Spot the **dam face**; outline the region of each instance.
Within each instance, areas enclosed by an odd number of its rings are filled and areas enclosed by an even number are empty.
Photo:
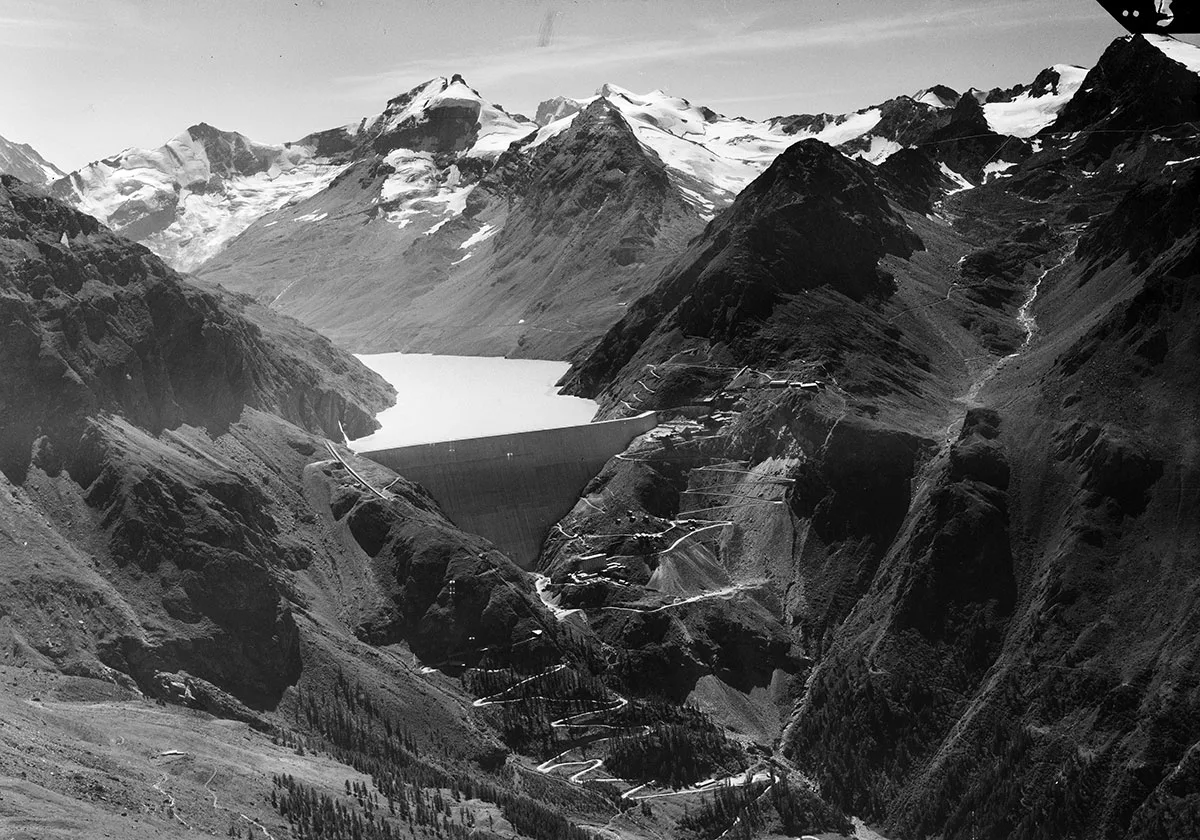
[[[417,445],[357,453],[387,467],[426,488],[458,528],[486,537],[524,569],[533,568],[548,530],[572,509],[587,483],[596,476],[607,461],[627,448],[631,440],[657,426],[657,416],[652,412],[632,418],[544,430]]]

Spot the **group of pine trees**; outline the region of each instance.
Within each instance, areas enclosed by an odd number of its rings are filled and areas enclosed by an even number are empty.
[[[278,777],[271,799],[299,840],[376,840],[420,836],[459,838],[487,836],[496,810],[519,832],[536,840],[588,840],[589,835],[564,816],[565,803],[548,802],[529,788],[529,775],[548,784],[553,780],[505,767],[502,755],[486,770],[463,753],[464,745],[427,739],[421,742],[374,701],[361,685],[340,673],[329,691],[298,693],[296,724],[307,736],[284,735],[298,750],[317,749],[370,777],[371,785],[347,782],[346,798],[320,793],[287,776]],[[599,674],[614,676],[612,663],[560,651],[562,666],[547,662],[542,653],[512,651],[484,656],[483,667],[466,671],[463,684],[476,696],[508,701],[482,707],[480,714],[493,719],[509,746],[525,754],[547,757],[571,749],[603,759],[610,776],[680,788],[712,775],[736,772],[745,765],[745,754],[699,709],[661,699],[634,699],[624,703]],[[586,798],[598,794],[610,801],[620,799],[617,787],[607,791],[575,789]],[[728,802],[708,822],[724,820],[733,804]],[[571,726],[552,726],[553,721],[580,715]]]
[[[706,721],[706,725],[667,724],[650,727],[648,732],[624,735],[609,742],[605,766],[613,775],[633,781],[650,781],[675,789],[685,787],[715,774],[735,772],[744,765],[745,754],[715,726]]]
[[[792,835],[834,832],[849,834],[854,830],[851,822],[840,812],[826,803],[812,790],[805,786],[793,785],[785,775],[768,781],[756,782],[737,787],[723,786],[696,811],[688,811],[680,821],[679,826],[691,840],[748,840],[766,830]]]
[[[492,803],[519,832],[536,840],[588,840],[588,835],[555,810],[515,791],[510,778],[490,775],[460,759],[447,743],[431,754],[408,731],[377,706],[370,703],[363,689],[339,674],[333,691],[323,694],[301,693],[298,715],[319,738],[319,749],[371,778],[373,791],[362,785],[351,785],[347,793],[360,805],[355,809],[325,794],[318,794],[287,776],[276,781],[284,793],[275,795],[276,806],[304,840],[386,840],[404,835],[398,832],[403,824],[411,836],[415,827],[452,839],[479,832],[479,816],[469,801]]]

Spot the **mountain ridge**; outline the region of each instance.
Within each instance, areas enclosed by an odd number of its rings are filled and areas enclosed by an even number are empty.
[[[46,160],[29,144],[15,143],[0,136],[0,174],[9,174],[35,186],[46,188],[65,174],[53,164]]]

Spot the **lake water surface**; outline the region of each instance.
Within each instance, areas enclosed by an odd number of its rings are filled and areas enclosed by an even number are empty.
[[[554,383],[570,368],[568,363],[555,361],[397,353],[359,355],[358,359],[392,384],[398,393],[397,404],[376,416],[383,427],[373,435],[350,442],[354,451],[368,451],[409,445],[576,425],[589,422],[597,410],[595,401],[559,395]]]

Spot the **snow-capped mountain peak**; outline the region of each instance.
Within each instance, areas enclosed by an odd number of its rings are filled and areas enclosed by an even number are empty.
[[[954,108],[959,102],[961,95],[950,87],[943,85],[936,85],[919,91],[912,97],[915,101],[939,110]]]
[[[557,97],[542,103],[537,112],[544,125],[526,148],[534,148],[567,128],[579,112],[601,99],[624,120],[641,145],[660,159],[684,196],[707,214],[728,204],[739,191],[765,169],[785,148],[797,140],[771,124],[727,117],[657,88],[642,95],[611,83],[604,83],[591,98]]]
[[[494,158],[515,142],[537,131],[537,126],[525,118],[512,115],[468,85],[461,75],[437,77],[389,101],[385,110],[375,118],[364,121],[365,133],[373,139],[375,151],[386,153],[398,148],[437,153],[466,153],[468,157]]]
[[[255,143],[239,133],[223,131],[200,122],[153,150],[127,149],[116,155],[93,163],[53,183],[53,195],[96,217],[120,233],[142,242],[182,270],[190,270],[211,256],[256,219],[295,199],[320,191],[341,168],[314,155],[311,147],[294,144],[277,146]]]

